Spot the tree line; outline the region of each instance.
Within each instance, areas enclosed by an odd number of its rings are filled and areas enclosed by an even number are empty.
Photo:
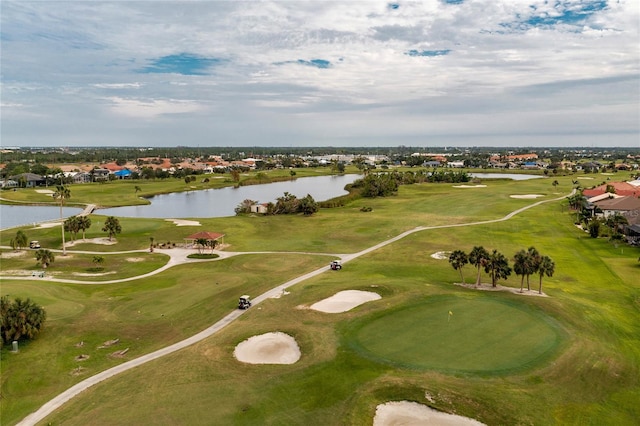
[[[317,212],[319,208],[317,203],[310,194],[302,198],[298,198],[294,195],[285,191],[283,196],[278,198],[275,203],[271,202],[265,204],[266,214],[270,215],[291,214],[296,214],[301,213],[306,216],[312,215]],[[255,200],[245,199],[235,208],[235,214],[242,214],[251,213],[251,207],[259,203]]]
[[[490,254],[483,246],[475,246],[468,254],[461,250],[454,250],[449,257],[449,262],[454,269],[459,271],[463,285],[464,284],[463,267],[467,264],[473,265],[477,271],[477,275],[475,283],[476,288],[481,284],[481,271],[484,267],[484,272],[489,274],[492,282],[492,287],[496,287],[498,280],[508,278],[512,272],[521,277],[520,293],[524,291],[524,283],[526,278],[527,287],[527,291],[531,291],[530,280],[530,275],[539,274],[539,287],[538,292],[542,295],[542,281],[544,276],[552,277],[555,271],[555,263],[550,257],[540,254],[534,246],[519,251],[514,255],[513,262],[513,269],[509,264],[508,258],[503,254],[494,249]]]

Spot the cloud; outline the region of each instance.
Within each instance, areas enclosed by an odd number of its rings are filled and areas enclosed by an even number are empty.
[[[203,105],[195,101],[170,99],[164,100],[157,100],[151,99],[147,100],[135,99],[128,99],[117,97],[106,98],[111,104],[111,109],[115,112],[129,117],[142,118],[152,118],[163,115],[174,114],[183,114],[199,112],[205,109]]]
[[[2,63],[1,95],[3,104],[22,107],[3,108],[2,140],[10,145],[89,143],[123,143],[128,145],[183,144],[325,144],[436,144],[442,142],[473,145],[492,143],[491,135],[513,146],[535,142],[548,145],[569,143],[582,125],[588,143],[636,144],[640,134],[640,54],[637,43],[640,32],[640,7],[637,1],[566,0],[561,2],[500,0],[400,2],[282,2],[278,1],[196,2],[78,0],[71,2],[3,2],[0,16]]]

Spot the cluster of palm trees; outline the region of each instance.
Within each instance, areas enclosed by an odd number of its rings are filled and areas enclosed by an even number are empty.
[[[449,262],[453,268],[459,271],[463,285],[464,279],[462,269],[468,263],[477,268],[477,275],[475,286],[481,285],[481,268],[490,275],[493,288],[497,286],[497,281],[501,279],[506,279],[510,276],[512,271],[517,275],[522,277],[521,282],[520,292],[524,292],[524,282],[526,277],[527,286],[527,290],[531,291],[529,277],[534,274],[539,274],[539,293],[542,294],[542,281],[544,276],[551,277],[555,271],[555,264],[551,258],[540,254],[533,246],[526,250],[520,250],[514,256],[512,269],[506,256],[494,249],[490,254],[483,246],[475,246],[468,254],[461,250],[454,250],[449,257]]]
[[[2,344],[23,338],[33,338],[39,333],[46,319],[46,313],[44,309],[28,298],[24,300],[20,298],[11,301],[7,295],[0,298],[0,338]]]
[[[82,231],[82,235],[83,241],[85,238],[85,231],[91,227],[91,220],[88,216],[84,215],[80,215],[76,216],[72,216],[65,220],[63,224],[64,230],[70,233],[74,241],[78,232]]]
[[[213,253],[214,249],[215,249],[219,242],[217,240],[211,239],[201,238],[199,238],[195,240],[196,245],[198,246],[198,250],[201,255],[203,250],[204,249],[208,247],[211,249],[211,253]]]

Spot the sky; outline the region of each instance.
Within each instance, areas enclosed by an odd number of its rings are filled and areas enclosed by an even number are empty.
[[[2,146],[44,147],[123,146],[127,147],[200,146],[341,147],[394,146],[435,147],[457,146],[534,147],[640,147],[640,2],[636,0],[529,1],[517,0],[329,1],[54,1],[0,1],[0,132]]]

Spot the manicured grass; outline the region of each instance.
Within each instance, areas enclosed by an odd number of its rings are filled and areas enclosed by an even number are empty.
[[[445,296],[435,296],[412,307],[405,307],[380,314],[372,318],[365,318],[345,336],[345,340],[366,357],[376,361],[413,369],[430,369],[448,372],[465,372],[491,374],[501,374],[537,364],[548,358],[560,343],[559,327],[542,313],[531,309],[525,303],[510,303],[494,297],[480,297],[468,298]]]
[[[377,404],[391,400],[413,400],[493,424],[561,424],[634,425],[640,417],[640,328],[639,250],[592,239],[574,227],[564,200],[532,208],[506,222],[422,231],[347,263],[339,273],[326,273],[292,287],[288,295],[260,303],[216,335],[196,345],[108,380],[82,393],[45,421],[55,424],[135,424],[153,419],[154,424],[285,424],[370,425]],[[257,294],[326,263],[334,257],[276,254],[254,255],[178,267],[150,279],[108,286],[75,286],[36,282],[2,282],[3,294],[28,294],[56,314],[41,336],[23,347],[18,357],[2,352],[2,424],[12,424],[73,383],[122,360],[108,358],[97,345],[118,336],[134,357],[196,333],[234,308],[239,293]],[[312,217],[248,217],[205,219],[199,229],[223,232],[230,251],[261,250],[351,253],[415,227],[499,218],[513,210],[540,200],[517,200],[508,195],[535,193],[551,199],[571,190],[571,177],[561,177],[555,190],[549,180],[484,182],[488,188],[455,189],[448,185],[403,186],[395,198],[356,201],[342,208],[321,211]],[[470,302],[481,300],[473,326],[492,325],[484,336],[511,334],[486,348],[471,326],[460,328],[454,342],[471,341],[488,369],[479,374],[463,370],[476,360],[451,356],[453,367],[429,366],[430,359],[414,348],[412,360],[388,362],[353,343],[359,331],[381,318],[401,324],[416,320],[419,331],[429,319],[431,299],[461,303],[442,310],[454,312],[450,322],[462,320]],[[543,280],[544,298],[494,292],[486,293],[451,285],[461,279],[446,261],[430,257],[435,251],[469,250],[476,245],[499,250],[511,259],[516,250],[533,246],[556,261],[556,274]],[[246,365],[233,359],[234,346],[249,336],[279,330],[294,336],[301,348],[302,358],[294,365]],[[161,221],[131,219],[118,237],[120,247],[146,249],[149,236],[179,241],[179,235],[193,231]],[[383,298],[341,314],[327,314],[306,309],[311,304],[344,289],[376,290]],[[530,351],[540,350],[540,357],[512,359],[509,351],[524,350],[529,335],[536,337]],[[91,355],[81,376],[71,376],[79,352]],[[545,353],[545,329],[564,336]],[[499,284],[519,288],[520,278],[513,276]],[[395,330],[380,319],[376,328],[389,335]],[[467,283],[476,276],[469,265],[463,271]],[[434,332],[433,327],[420,334],[426,342]],[[373,212],[359,212],[361,205],[372,205]],[[87,342],[83,350],[74,347],[81,339]],[[412,330],[395,329],[398,335]],[[537,290],[538,276],[531,281]]]

